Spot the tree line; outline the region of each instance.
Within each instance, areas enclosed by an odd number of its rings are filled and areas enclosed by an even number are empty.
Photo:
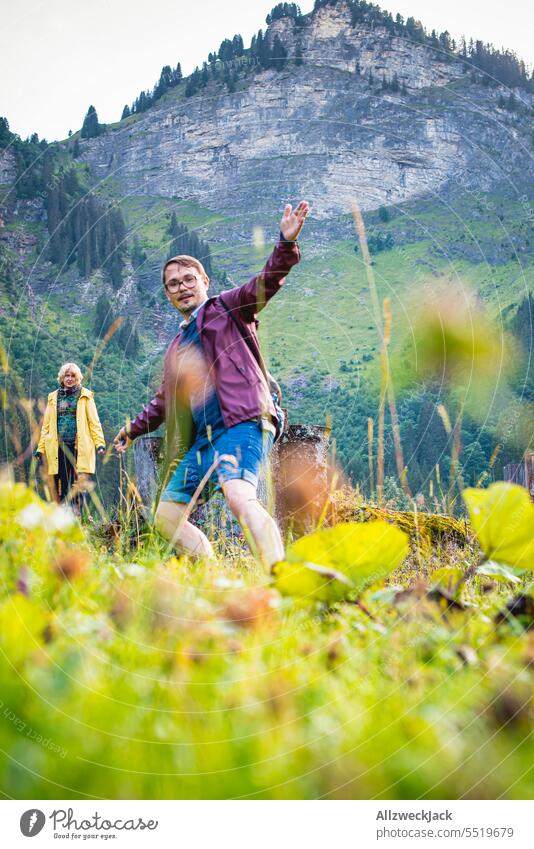
[[[493,45],[472,39],[467,43],[463,37],[458,45],[447,30],[439,34],[434,30],[429,34],[421,23],[412,16],[405,18],[399,14],[394,15],[381,9],[378,5],[361,0],[348,0],[352,25],[357,26],[363,24],[373,28],[381,27],[386,29],[390,34],[408,38],[413,41],[427,45],[442,52],[447,56],[465,59],[466,71],[471,65],[479,69],[486,75],[485,79],[487,84],[500,84],[511,87],[518,86],[534,92],[534,74],[529,74],[524,62],[511,51],[496,49]],[[340,0],[315,0],[314,11],[329,6],[336,6]]]
[[[125,105],[121,116],[121,121],[133,115],[144,112],[160,99],[166,93],[180,84],[182,80],[182,72],[180,63],[179,61],[175,69],[168,65],[163,66],[158,80],[152,90],[142,91],[130,106]]]
[[[363,0],[342,0],[348,3],[351,14],[351,22],[354,27],[364,25],[373,28],[384,27],[390,34],[408,38],[413,41],[427,45],[443,53],[445,58],[465,59],[465,70],[478,69],[484,73],[480,80],[486,84],[502,84],[510,87],[519,86],[534,91],[534,76],[529,74],[524,62],[509,50],[500,50],[479,40],[466,42],[463,38],[458,45],[446,30],[438,34],[434,29],[429,34],[421,23],[412,16],[405,18],[399,13],[394,16],[377,5]],[[260,29],[252,38],[250,47],[246,50],[241,34],[222,40],[218,49],[209,53],[207,59],[185,79],[185,97],[191,97],[207,86],[210,80],[220,80],[230,92],[235,91],[239,77],[248,75],[256,68],[283,70],[288,60],[288,51],[278,33],[272,38]],[[152,90],[142,91],[132,104],[124,107],[121,120],[144,111],[154,104],[161,96],[184,80],[179,62],[174,70],[169,65],[163,66],[159,79]],[[337,5],[341,0],[315,0],[314,11],[309,15],[303,15],[298,4],[285,2],[275,5],[266,18],[267,26],[283,18],[291,18],[297,28],[305,27],[315,12],[324,7]],[[396,78],[382,81],[382,88],[407,93]],[[297,38],[293,60],[296,66],[304,62],[303,48]]]
[[[124,262],[126,255],[126,228],[120,208],[111,204],[107,205],[93,194],[88,194],[80,184],[75,166],[54,176],[52,161],[47,157],[44,168],[46,188],[44,202],[47,215],[47,227],[50,236],[48,250],[50,260],[61,267],[68,266],[76,262],[80,276],[84,277],[102,268],[108,275],[114,289],[118,289],[122,284]]]
[[[17,174],[14,189],[16,197],[22,199],[30,199],[44,194],[46,176],[44,172],[45,151],[49,151],[48,142],[44,139],[40,140],[37,133],[32,134],[28,139],[23,140],[16,134],[10,131],[8,119],[0,116],[0,149],[10,149],[14,156]]]

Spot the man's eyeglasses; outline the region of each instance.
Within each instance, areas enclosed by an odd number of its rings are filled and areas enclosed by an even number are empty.
[[[168,283],[164,283],[165,289],[172,294],[178,292],[181,285],[186,289],[193,289],[198,282],[198,278],[194,275],[187,275],[181,280],[172,280]]]

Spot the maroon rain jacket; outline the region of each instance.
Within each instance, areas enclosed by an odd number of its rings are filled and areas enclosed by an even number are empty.
[[[289,271],[301,259],[298,243],[280,240],[276,245],[262,272],[243,285],[210,298],[205,302],[197,317],[199,333],[209,372],[213,377],[225,426],[229,428],[240,423],[269,413],[276,424],[275,407],[259,364],[260,352],[257,332],[258,322],[256,315],[281,288]],[[127,427],[128,436],[132,439],[155,430],[166,422],[168,447],[179,442],[182,450],[188,448],[192,442],[192,424],[190,410],[180,397],[183,393],[180,386],[180,369],[177,364],[181,335],[180,331],[170,344],[165,354],[163,380],[154,397]],[[227,309],[221,302],[223,298]]]

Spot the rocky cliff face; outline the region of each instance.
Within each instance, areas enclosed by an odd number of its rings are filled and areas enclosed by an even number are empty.
[[[275,21],[269,28],[268,38],[271,43],[277,34],[281,39],[290,58],[294,58],[298,47],[306,58],[306,64],[329,69],[335,69],[355,74],[359,65],[361,75],[373,74],[380,82],[384,73],[389,80],[396,73],[400,84],[405,84],[408,89],[419,89],[430,86],[446,84],[462,76],[462,68],[458,62],[443,61],[443,53],[389,34],[384,28],[352,27],[350,11],[346,5],[339,4],[319,9],[310,19],[309,25],[303,28],[296,26],[294,19],[287,17]]]
[[[368,30],[351,26],[349,9],[343,4],[319,10],[298,33],[291,18],[278,20],[269,27],[268,39],[278,34],[292,55],[300,43],[305,63],[279,73],[273,70],[260,71],[247,79],[243,88],[231,95],[212,83],[198,95],[185,100],[169,95],[132,125],[122,125],[99,138],[81,143],[82,158],[88,162],[97,180],[111,180],[121,196],[145,194],[196,199],[202,205],[231,215],[272,210],[284,199],[305,195],[313,203],[314,215],[320,219],[348,212],[355,200],[363,210],[404,201],[447,189],[485,190],[502,177],[503,162],[514,134],[503,111],[497,115],[496,92],[470,86],[458,60],[445,61],[431,48],[389,35],[385,30]],[[404,93],[381,89],[382,78],[391,81],[395,74]]]

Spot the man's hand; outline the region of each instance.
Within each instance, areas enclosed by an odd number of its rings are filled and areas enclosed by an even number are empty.
[[[125,427],[120,429],[120,430],[114,438],[113,442],[116,450],[119,454],[126,452],[129,442]]]
[[[297,238],[304,224],[307,215],[309,211],[309,204],[305,201],[300,201],[294,211],[290,204],[286,205],[281,221],[280,228],[283,237],[288,241],[295,241]]]

